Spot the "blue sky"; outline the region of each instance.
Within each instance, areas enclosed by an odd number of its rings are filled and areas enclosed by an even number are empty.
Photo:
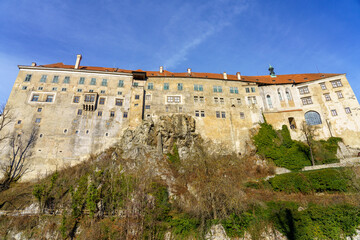
[[[360,99],[360,0],[309,0],[295,1],[271,0],[199,0],[195,1],[179,0],[160,1],[142,0],[74,0],[70,1],[62,0],[0,0],[0,102],[6,101],[18,72],[17,65],[29,65],[34,61],[41,65],[59,62],[67,64],[75,64],[76,54],[83,54],[83,59],[81,65],[115,67],[130,69],[157,70],[161,66],[170,71],[183,72],[190,67],[195,72],[209,72],[234,74],[239,71],[244,75],[266,75],[269,62],[273,65],[277,74],[322,72],[327,73],[346,73],[356,95]]]

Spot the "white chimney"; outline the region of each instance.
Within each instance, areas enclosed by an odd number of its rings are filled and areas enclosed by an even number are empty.
[[[191,74],[191,68],[188,68],[187,70],[188,74]]]
[[[37,62],[32,62],[31,66],[33,66],[33,67],[38,65],[35,63]]]
[[[160,68],[159,72],[162,73],[163,73],[163,66],[160,66]]]
[[[82,55],[80,54],[77,55],[76,63],[74,68],[77,69],[79,68],[82,57]]]
[[[227,79],[227,73],[225,71],[223,74],[223,78],[226,79]]]
[[[237,72],[236,75],[238,80],[241,80],[241,76],[240,72]]]

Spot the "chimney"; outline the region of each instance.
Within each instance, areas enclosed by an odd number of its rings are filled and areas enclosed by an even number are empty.
[[[32,62],[31,66],[35,67],[36,66],[37,66],[36,62]]]
[[[191,74],[191,68],[188,68],[187,70],[188,74]]]
[[[223,78],[226,79],[227,79],[227,73],[225,71],[223,74]]]
[[[241,76],[240,72],[237,72],[236,75],[238,80],[241,80]]]
[[[79,68],[81,59],[82,59],[82,55],[80,54],[77,55],[76,63],[74,68],[77,69]]]
[[[160,68],[159,72],[162,73],[163,73],[163,66],[160,66]]]

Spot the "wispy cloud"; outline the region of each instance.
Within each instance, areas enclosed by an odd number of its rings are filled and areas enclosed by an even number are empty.
[[[196,7],[190,4],[185,4],[176,11],[165,27],[164,32],[167,33],[168,41],[159,55],[159,57],[164,59],[164,66],[171,69],[187,59],[189,52],[204,42],[212,36],[222,31],[226,26],[231,25],[232,20],[238,15],[246,10],[249,4],[245,1],[213,0]]]

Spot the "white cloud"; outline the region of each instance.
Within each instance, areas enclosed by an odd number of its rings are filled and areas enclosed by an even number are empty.
[[[164,66],[168,68],[172,68],[186,60],[189,52],[204,42],[213,35],[218,33],[231,23],[235,17],[246,10],[248,6],[247,2],[243,1],[213,0],[199,6],[185,4],[179,9],[175,13],[170,19],[167,25],[165,26],[164,31],[169,39],[159,55],[159,58],[164,58]]]

